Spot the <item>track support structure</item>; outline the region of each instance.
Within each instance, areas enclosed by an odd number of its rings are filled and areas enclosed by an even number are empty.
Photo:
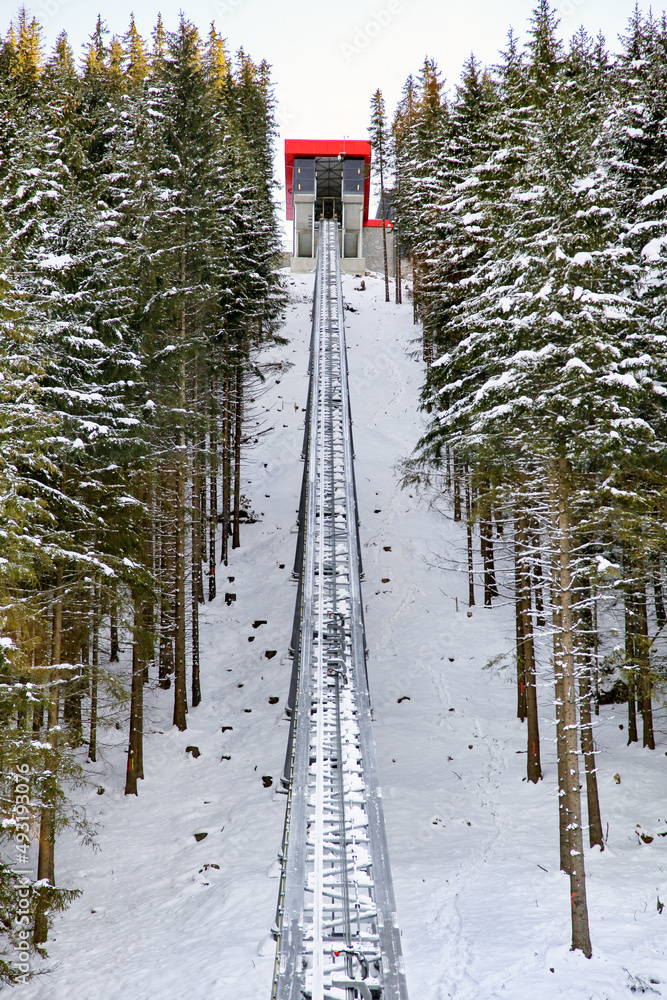
[[[299,536],[294,572],[298,587],[292,642],[293,667],[288,706],[291,722],[283,782],[288,792],[281,854],[282,870],[274,935],[278,942],[271,1000],[408,1000],[389,861],[372,726],[361,587],[361,564],[339,254],[338,223],[322,220],[314,290],[308,403],[304,441],[304,475],[299,515]]]

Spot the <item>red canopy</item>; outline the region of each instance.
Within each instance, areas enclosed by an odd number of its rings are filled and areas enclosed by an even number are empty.
[[[365,172],[363,224],[367,224],[369,214],[371,145],[369,141],[361,140],[340,139],[342,140],[285,140],[286,214],[287,220],[293,220],[293,202],[292,204],[294,158],[325,157],[332,157],[341,154],[345,157],[363,157],[367,168]]]

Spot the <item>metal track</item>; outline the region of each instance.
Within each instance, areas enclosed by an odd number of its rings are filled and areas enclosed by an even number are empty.
[[[284,779],[288,796],[282,852],[282,873],[275,930],[277,949],[272,1000],[408,1000],[397,923],[372,732],[360,581],[361,569],[339,257],[338,223],[321,221],[314,298],[309,398],[304,445],[305,462],[295,574],[299,583],[293,640],[294,665],[288,707],[292,719]]]

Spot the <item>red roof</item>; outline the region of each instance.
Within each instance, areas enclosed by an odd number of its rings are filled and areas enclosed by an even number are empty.
[[[285,140],[286,211],[286,219],[293,220],[292,194],[293,190],[293,166],[295,157],[330,157],[340,155],[354,157],[363,157],[367,166],[364,188],[364,205],[363,222],[365,226],[369,220],[371,145],[367,140],[361,140],[339,139],[341,140]]]

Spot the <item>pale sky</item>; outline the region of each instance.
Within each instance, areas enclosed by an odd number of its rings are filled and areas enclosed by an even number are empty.
[[[371,94],[380,86],[391,114],[408,73],[416,73],[426,56],[436,59],[448,84],[456,83],[463,62],[472,50],[483,63],[493,64],[504,45],[509,25],[523,38],[535,0],[456,0],[338,0],[334,3],[299,0],[97,0],[35,0],[27,5],[44,26],[44,39],[49,50],[59,33],[65,28],[77,55],[91,33],[99,10],[112,33],[124,34],[133,9],[139,30],[148,38],[160,10],[167,30],[175,30],[181,8],[205,35],[212,20],[234,50],[242,45],[257,62],[264,58],[272,65],[281,134],[277,152],[278,178],[282,177],[281,162],[283,138],[366,138]],[[556,0],[564,39],[572,35],[582,24],[591,35],[602,31],[612,51],[618,49],[617,35],[625,30],[635,0]],[[3,35],[20,4],[15,0],[0,0],[0,30]],[[651,3],[640,0],[639,7],[648,12]]]

